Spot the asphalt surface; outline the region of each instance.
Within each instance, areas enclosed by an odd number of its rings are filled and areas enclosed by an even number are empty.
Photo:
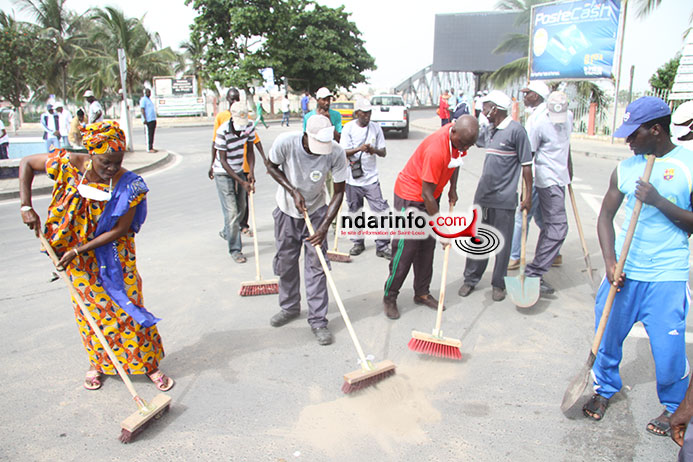
[[[16,200],[0,202],[0,336],[0,384],[3,388],[0,460],[134,460],[345,461],[359,460],[428,461],[467,460],[480,461],[636,461],[675,460],[677,448],[668,438],[654,437],[645,431],[646,423],[662,411],[656,397],[653,362],[644,330],[636,326],[625,344],[622,371],[624,390],[614,397],[602,423],[587,421],[578,410],[565,417],[559,408],[565,388],[587,359],[593,332],[593,301],[574,219],[563,249],[564,266],[551,270],[546,279],[558,290],[557,296],[523,312],[507,300],[497,303],[490,299],[490,268],[469,298],[458,297],[465,257],[452,252],[446,290],[445,335],[462,339],[461,362],[418,355],[406,349],[412,329],[427,331],[435,324],[435,311],[412,304],[412,274],[406,281],[399,299],[401,318],[394,322],[383,316],[381,300],[388,262],[375,256],[374,243],[350,264],[333,263],[333,276],[366,354],[397,363],[397,375],[348,397],[341,393],[342,375],[357,368],[357,356],[331,295],[329,325],[337,341],[329,347],[318,346],[306,322],[305,306],[301,318],[281,328],[270,327],[269,319],[278,309],[276,296],[239,297],[240,282],[256,279],[251,239],[243,238],[248,264],[234,264],[217,234],[223,222],[214,184],[207,177],[212,126],[157,129],[157,146],[172,151],[175,161],[158,171],[143,174],[150,189],[148,196],[149,217],[137,239],[138,268],[143,278],[146,307],[164,320],[158,325],[167,355],[160,367],[178,382],[170,392],[172,409],[129,446],[118,443],[119,423],[137,409],[119,378],[107,378],[101,390],[90,393],[80,385],[88,365],[75,324],[68,293],[61,281],[48,283],[52,269],[32,233],[21,224]],[[596,212],[616,160],[580,156],[575,159],[575,189],[593,263],[603,273],[596,235]],[[256,204],[262,278],[272,279],[274,183],[258,166]],[[388,136],[388,156],[379,162],[383,193],[390,202],[396,175],[427,132],[413,126],[408,141]],[[483,152],[473,147],[463,167],[458,189],[461,210],[469,209],[483,161]],[[135,377],[135,387],[147,400],[159,393],[147,378]],[[431,292],[437,296],[441,278],[442,250],[437,248]],[[283,128],[273,125],[259,132],[266,150]],[[48,197],[34,199],[36,210],[46,210]],[[529,239],[531,256],[537,233],[533,227]],[[351,243],[340,241],[340,250],[347,251]]]

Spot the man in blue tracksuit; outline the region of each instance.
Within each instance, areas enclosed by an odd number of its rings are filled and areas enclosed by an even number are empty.
[[[598,232],[607,274],[598,292],[595,304],[595,320],[598,325],[610,287],[613,283],[619,287],[593,369],[595,393],[583,407],[584,414],[595,420],[602,419],[610,398],[623,387],[619,372],[623,342],[636,321],[642,322],[648,334],[655,364],[658,397],[665,410],[647,424],[647,431],[664,437],[670,432],[670,417],[684,397],[688,383],[689,367],[685,351],[685,331],[688,302],[689,257],[688,234],[693,232],[693,213],[691,209],[693,185],[693,152],[672,144],[670,137],[671,111],[664,101],[653,97],[643,97],[628,105],[621,127],[613,135],[624,138],[636,155],[621,162],[612,174],[608,190],[604,198],[598,220]],[[627,257],[623,274],[614,276],[614,272],[637,199],[644,203]],[[624,198],[626,215],[619,237],[615,236],[613,219]],[[644,172],[647,153],[657,156],[649,182],[643,182],[640,178]]]

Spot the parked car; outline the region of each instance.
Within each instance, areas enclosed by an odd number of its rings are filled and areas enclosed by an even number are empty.
[[[335,101],[331,103],[330,108],[337,111],[341,114],[342,118],[342,126],[349,122],[349,121],[353,120],[353,115],[354,101]]]
[[[394,130],[398,130],[401,134],[403,138],[407,138],[409,131],[409,124],[408,109],[402,97],[398,95],[376,95],[371,98],[372,112],[371,121],[379,123],[384,132]]]

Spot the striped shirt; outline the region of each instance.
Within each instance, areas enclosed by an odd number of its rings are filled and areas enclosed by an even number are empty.
[[[226,159],[229,165],[234,172],[239,173],[243,171],[244,148],[248,140],[254,140],[255,136],[255,130],[253,125],[250,121],[243,132],[238,137],[231,131],[229,126],[231,120],[222,123],[217,131],[214,146],[217,151],[217,156],[213,165],[213,172],[216,174],[227,174],[219,160],[221,155],[226,155]]]

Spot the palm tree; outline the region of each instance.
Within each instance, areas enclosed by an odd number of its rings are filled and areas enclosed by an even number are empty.
[[[179,46],[183,51],[179,55],[179,61],[174,70],[178,73],[182,73],[185,75],[194,75],[196,79],[198,88],[198,94],[202,95],[202,89],[204,88],[203,81],[204,61],[203,63],[204,47],[200,41],[182,41]]]

